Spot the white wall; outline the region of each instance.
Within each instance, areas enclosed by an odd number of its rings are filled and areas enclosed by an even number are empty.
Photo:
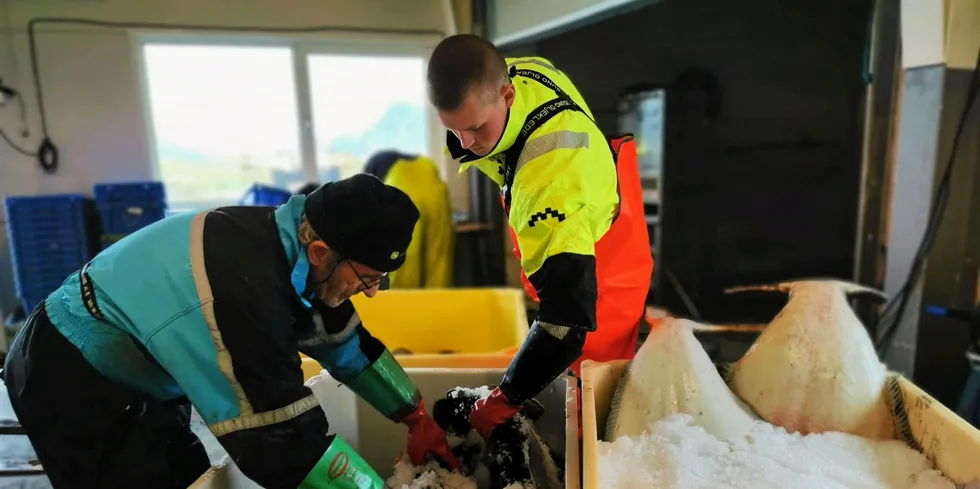
[[[941,3],[930,0],[901,0],[902,15],[901,20],[902,54],[903,68],[908,69],[945,63],[947,68],[969,70],[976,65],[977,49],[980,44],[980,30],[975,28],[980,17],[980,0],[945,0]]]
[[[0,196],[24,194],[74,192],[90,193],[93,182],[143,180],[153,178],[139,83],[131,38],[127,30],[56,25],[38,27],[37,47],[49,132],[61,153],[60,169],[54,174],[45,174],[32,158],[20,155],[0,142]],[[446,2],[438,0],[291,0],[287,2],[272,0],[170,0],[159,2],[124,0],[0,0],[0,77],[20,91],[27,102],[27,118],[32,138],[20,139],[19,109],[12,103],[0,109],[0,127],[19,142],[34,150],[40,139],[40,125],[30,69],[26,28],[28,20],[39,17],[80,17],[111,21],[290,27],[317,25],[382,28],[447,30]],[[0,233],[0,311],[7,310],[14,301],[5,232]]]

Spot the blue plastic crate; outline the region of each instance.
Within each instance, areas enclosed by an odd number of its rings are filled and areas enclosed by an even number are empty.
[[[144,182],[129,182],[96,184],[93,188],[93,192],[97,204],[102,205],[123,201],[128,202],[139,201],[137,202],[157,203],[162,205],[165,201],[165,190],[164,186],[161,182],[151,181]]]
[[[64,283],[65,279],[78,270],[80,266],[69,266],[65,264],[54,265],[50,263],[43,267],[25,270],[23,266],[19,269],[15,269],[15,286],[16,294],[26,312],[30,312],[49,295],[56,290]]]
[[[58,211],[24,210],[16,209],[12,215],[13,219],[9,224],[16,229],[24,229],[25,231],[40,230],[55,228],[73,228],[78,227],[84,224],[84,210],[74,211]]]
[[[40,267],[76,267],[85,262],[91,257],[88,248],[79,246],[74,248],[66,246],[52,252],[40,252],[29,250],[19,250],[15,253],[11,253],[14,263],[14,268],[26,270],[30,270]]]
[[[59,250],[80,248],[84,250],[89,246],[87,242],[88,236],[84,227],[69,228],[64,226],[63,228],[25,231],[21,229],[10,229],[12,248],[15,253],[46,252],[44,251],[55,252]]]
[[[20,276],[28,278],[28,280],[21,280],[15,289],[19,291],[33,290],[39,288],[50,289],[50,285],[56,285],[61,283],[71,274],[79,270],[84,263],[74,265],[60,264],[56,266],[34,267],[22,267],[16,271]]]
[[[93,187],[93,191],[102,222],[103,233],[110,234],[129,234],[164,218],[166,213],[165,188],[161,182],[148,181],[146,182],[129,182],[97,184]]]
[[[19,296],[22,306],[24,310],[29,315],[40,303],[44,302],[48,295],[46,294],[42,296]]]
[[[23,300],[34,298],[41,299],[55,290],[64,282],[66,278],[77,271],[81,265],[73,266],[53,266],[49,265],[45,267],[21,267],[15,270],[17,296]],[[30,304],[25,304],[25,309],[31,310],[37,302],[35,301]]]
[[[64,195],[38,196],[7,196],[4,201],[5,211],[8,217],[8,225],[28,224],[33,221],[56,222],[68,221],[75,222],[84,222],[85,205],[88,199],[84,196],[79,194],[68,194]]]
[[[72,273],[78,270],[88,261],[88,257],[81,253],[67,254],[54,253],[47,256],[34,256],[28,257],[18,256],[14,262],[13,267],[16,289],[25,290],[37,287],[47,287],[50,282],[59,283]]]
[[[117,201],[108,205],[99,203],[98,208],[102,221],[103,233],[108,234],[129,234],[164,218],[166,213],[166,209],[164,203],[157,203],[130,201]]]
[[[75,258],[86,259],[90,257],[90,244],[85,234],[80,231],[74,235],[68,234],[40,233],[21,235],[15,235],[11,240],[11,256],[16,264],[22,260],[43,259],[64,256]]]
[[[50,294],[58,289],[65,280],[59,280],[59,281],[39,286],[24,290],[18,290],[17,295],[25,311],[30,312],[40,303],[44,301]]]
[[[7,227],[16,289],[26,308],[32,308],[49,293],[57,288],[65,278],[76,270],[90,258],[89,242],[86,224],[88,199],[84,196],[76,194],[46,196],[19,196],[7,197],[4,202],[7,216]]]
[[[5,202],[8,235],[13,249],[21,245],[32,245],[54,240],[85,239],[85,211],[86,199],[79,195],[69,195],[67,196],[33,197],[6,197]]]
[[[86,253],[76,252],[67,252],[63,253],[53,253],[46,256],[38,255],[19,255],[13,268],[26,276],[46,273],[51,270],[61,271],[65,270],[70,271],[79,269],[89,258]]]
[[[19,297],[37,297],[46,296],[61,286],[67,278],[77,270],[73,270],[62,274],[45,278],[45,280],[37,282],[28,286],[20,286],[15,289]]]
[[[88,259],[80,255],[72,256],[63,256],[53,255],[42,262],[37,260],[23,261],[14,265],[14,270],[17,280],[15,286],[18,296],[22,297],[46,295],[60,286],[66,278],[80,269]]]
[[[290,191],[278,188],[260,184],[254,184],[246,193],[240,202],[241,205],[252,206],[278,206],[284,204],[293,195]]]
[[[6,197],[5,202],[8,234],[12,253],[15,257],[22,254],[53,252],[67,247],[84,248],[87,241],[86,226],[86,204],[88,200],[82,195],[73,195],[33,197]]]
[[[119,241],[123,239],[129,235],[123,234],[104,234],[101,238],[101,250],[107,249],[114,244]]]
[[[58,246],[48,246],[44,248],[39,247],[27,248],[19,245],[16,250],[11,249],[11,255],[18,264],[27,266],[40,265],[48,263],[84,261],[90,258],[90,249],[87,243],[63,243]]]
[[[84,222],[79,222],[77,220],[71,220],[53,221],[37,220],[30,222],[10,223],[9,228],[11,233],[20,237],[34,241],[45,239],[54,239],[61,240],[76,239],[85,233],[85,229]]]

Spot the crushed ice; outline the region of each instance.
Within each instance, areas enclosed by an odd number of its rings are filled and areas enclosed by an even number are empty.
[[[413,465],[404,457],[396,462],[393,475],[386,482],[387,486],[393,489],[479,489],[475,481],[455,471],[451,472],[439,466],[438,462],[432,462],[422,467]]]
[[[954,484],[932,468],[926,457],[898,441],[876,441],[848,434],[833,432],[803,436],[757,420],[747,436],[723,442],[695,424],[691,415],[675,414],[654,424],[639,437],[623,436],[612,442],[599,442],[599,475],[604,489],[651,487],[662,489],[697,489],[702,488],[761,489],[790,487],[797,489],[954,489]]]

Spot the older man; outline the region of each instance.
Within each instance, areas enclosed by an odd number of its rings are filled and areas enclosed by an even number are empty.
[[[408,425],[408,453],[419,464],[432,452],[456,467],[443,432],[427,413],[418,390],[382,343],[365,329],[348,298],[358,293],[373,296],[382,277],[402,265],[419,212],[404,193],[366,174],[322,186],[308,195],[295,195],[281,207],[232,207],[175,215],[136,232],[99,254],[38,306],[14,341],[3,372],[13,406],[54,488],[185,488],[209,466],[208,457],[188,425],[189,408],[194,406],[243,473],[265,488],[383,488],[383,481],[341,438],[329,435],[325,414],[304,382],[297,350],[319,361],[336,378],[393,421]]]

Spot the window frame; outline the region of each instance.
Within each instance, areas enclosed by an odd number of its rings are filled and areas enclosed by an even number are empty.
[[[155,180],[161,180],[161,171],[149,89],[149,82],[144,47],[151,44],[246,47],[278,47],[290,49],[292,56],[294,92],[297,106],[300,157],[304,174],[309,181],[318,181],[320,163],[317,159],[315,126],[309,72],[309,57],[320,55],[340,55],[421,58],[425,64],[441,37],[376,34],[360,34],[328,32],[312,34],[271,34],[203,32],[192,33],[151,30],[130,30],[130,41],[135,61],[134,67],[140,88],[140,104],[152,175]],[[437,162],[441,160],[445,131],[435,111],[426,100],[424,107],[428,130],[426,146],[430,157]],[[178,204],[173,212],[230,205],[222,200]]]

